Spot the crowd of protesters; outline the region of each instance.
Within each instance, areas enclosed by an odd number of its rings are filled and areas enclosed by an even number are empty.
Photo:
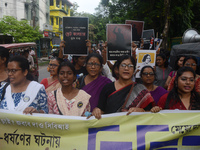
[[[0,80],[1,84],[0,91],[0,109],[20,111],[26,114],[39,113],[45,113],[63,115],[80,116],[84,116],[88,117],[92,115],[100,120],[102,114],[106,114],[118,112],[127,112],[127,115],[133,112],[144,112],[146,111],[157,112],[163,109],[199,110],[200,110],[200,79],[197,59],[193,56],[178,56],[176,60],[174,70],[168,64],[168,59],[164,52],[157,51],[156,60],[156,66],[152,67],[147,65],[140,70],[140,77],[141,83],[137,83],[135,78],[136,68],[136,56],[135,52],[137,47],[133,42],[132,47],[132,56],[126,55],[121,56],[114,62],[108,61],[106,55],[107,43],[103,43],[103,49],[92,49],[90,41],[87,42],[89,52],[88,56],[73,56],[73,60],[67,60],[67,56],[63,56],[63,50],[65,43],[63,40],[60,45],[60,51],[58,56],[50,60],[48,67],[50,76],[44,79],[40,83],[33,81],[30,72],[30,63],[28,59],[29,54],[27,53],[27,57],[19,56],[14,56],[9,59],[9,52],[5,47],[0,47]]]

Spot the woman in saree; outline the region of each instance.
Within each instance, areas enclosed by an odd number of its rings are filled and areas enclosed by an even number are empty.
[[[0,105],[0,109],[3,109],[17,111],[22,112],[26,114],[31,113],[29,114],[36,113],[48,113],[47,98],[47,96],[43,85],[38,83],[38,82],[33,81],[33,78],[29,72],[29,64],[27,59],[21,56],[15,56],[10,59],[8,63],[7,72],[10,83],[11,84],[6,87],[4,95],[3,96],[0,94],[1,95],[0,99],[1,99]]]
[[[149,111],[152,107],[154,103],[154,101],[151,95],[144,85],[140,84],[138,84],[132,81],[132,77],[134,73],[135,63],[134,59],[130,56],[126,55],[122,56],[118,59],[117,67],[119,71],[119,79],[116,81],[105,85],[101,92],[98,105],[93,111],[92,114],[93,115],[98,119],[102,118],[101,117],[101,114],[106,114],[124,111],[125,111],[129,112],[126,114],[130,114],[132,112],[140,112]]]
[[[58,90],[53,91],[48,94],[48,99],[49,113],[52,114],[64,115],[73,116],[82,116],[86,113],[84,112],[90,111],[90,105],[89,100],[91,96],[84,91],[73,87],[73,83],[76,79],[75,69],[73,65],[68,61],[67,62],[63,62],[58,68],[58,79],[62,87],[57,89]]]
[[[158,102],[158,106],[153,107],[151,111],[153,112],[157,112],[163,109],[168,109],[175,110],[173,109],[186,110],[200,110],[200,95],[196,92],[195,87],[195,78],[196,74],[194,70],[190,67],[181,67],[177,72],[177,74],[175,78],[174,85],[173,89],[168,93],[162,96]]]
[[[89,74],[81,77],[80,77],[76,83],[76,87],[83,90],[89,94],[91,95],[90,102],[91,108],[91,112],[97,105],[99,100],[99,96],[102,89],[106,84],[111,82],[111,80],[105,77],[101,76],[101,73],[103,60],[102,56],[96,53],[90,53],[86,58],[86,69],[88,73]]]
[[[154,82],[156,78],[155,71],[153,68],[154,67],[149,66],[145,66],[141,69],[140,74],[140,75],[142,82],[142,83],[147,89],[151,94],[151,95],[153,98],[156,105],[158,101],[159,101],[160,97],[164,95],[166,93],[168,93],[168,91],[163,88],[164,87],[154,85]]]
[[[62,59],[58,58],[52,58],[54,59],[50,60],[48,67],[49,67],[49,71],[51,76],[47,78],[45,78],[41,81],[41,85],[42,83],[45,87],[46,92],[48,95],[48,93],[57,89],[61,87],[60,82],[59,83],[57,72],[58,68],[62,61]]]
[[[169,84],[172,79],[176,74],[177,70],[181,67],[183,67],[183,62],[185,57],[181,55],[179,56],[178,56],[175,62],[174,70],[170,72],[170,73],[166,81],[164,88],[167,89],[169,85]]]
[[[197,64],[198,63],[196,57],[192,56],[189,56],[185,57],[185,58],[183,62],[183,66],[191,67],[196,73],[195,82],[195,89],[199,94],[200,92],[200,76],[197,74],[199,71]],[[176,77],[175,75],[170,82],[170,83],[167,90],[170,91],[173,89],[174,85],[174,81]]]

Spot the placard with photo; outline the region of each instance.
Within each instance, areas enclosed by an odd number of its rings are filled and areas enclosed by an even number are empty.
[[[154,67],[155,66],[156,58],[156,50],[138,50],[137,59],[136,71],[137,69],[141,70],[144,66],[150,66]],[[136,73],[136,78],[140,78],[140,71]]]
[[[107,24],[107,56],[108,60],[117,60],[118,58],[119,57],[123,55],[131,55],[131,46],[132,40],[131,36],[132,36],[131,32],[132,28],[130,24]]]
[[[132,26],[132,41],[138,46],[136,47],[140,47],[141,37],[142,39],[144,25],[144,21],[129,20],[126,20],[125,23],[127,24],[131,24]]]

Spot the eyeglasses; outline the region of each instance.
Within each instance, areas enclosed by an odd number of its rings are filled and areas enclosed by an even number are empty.
[[[12,73],[10,74],[14,74],[18,71],[23,69],[7,69],[6,72],[7,74]]]
[[[187,81],[191,82],[194,82],[196,80],[193,78],[189,78],[183,77],[180,79],[184,82],[189,82]]]
[[[100,67],[101,65],[97,63],[87,63],[87,66],[92,67],[92,66],[96,67]]]
[[[149,72],[143,72],[142,75],[146,76],[150,75],[148,76],[153,76],[156,75],[152,72],[147,73]]]
[[[55,68],[56,67],[60,65],[53,64],[49,64],[49,67]]]
[[[126,65],[128,64],[123,64],[119,65],[123,68],[129,67],[127,68],[129,69],[133,69],[134,65],[130,64]]]
[[[185,66],[197,66],[197,64],[193,63],[192,64],[188,63],[186,63]]]

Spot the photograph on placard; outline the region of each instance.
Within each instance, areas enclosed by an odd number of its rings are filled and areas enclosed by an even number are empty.
[[[139,70],[136,74],[136,78],[140,78],[140,70],[145,66],[150,66],[154,67],[155,66],[156,58],[156,50],[138,50],[137,59],[136,71]]]
[[[154,33],[154,29],[151,29],[147,30],[143,30],[143,37],[142,37],[144,41],[144,45],[143,49],[147,49],[152,50],[154,49],[154,40],[155,36]]]
[[[86,41],[88,38],[88,23],[89,19],[86,17],[63,17],[63,39],[65,42],[64,54],[79,55],[83,56],[84,55],[88,55],[88,49],[87,51]]]
[[[131,32],[132,28],[130,24],[107,24],[107,56],[108,60],[117,60],[117,58],[123,55],[131,55],[131,46],[132,40],[131,36],[132,36]]]
[[[144,25],[144,21],[129,20],[127,20],[126,19],[125,24],[131,24],[132,26],[132,41],[138,46],[136,47],[140,47],[140,44],[143,32]]]

